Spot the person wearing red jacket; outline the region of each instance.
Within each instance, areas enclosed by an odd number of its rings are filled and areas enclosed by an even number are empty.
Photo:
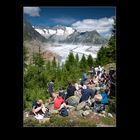
[[[59,97],[58,95],[54,100],[54,109],[61,110],[61,108],[66,107],[66,106],[65,102],[64,97],[62,97],[59,93]]]

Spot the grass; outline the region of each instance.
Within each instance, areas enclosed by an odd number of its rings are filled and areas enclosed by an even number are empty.
[[[94,119],[82,118],[72,118],[68,116],[69,117],[64,117],[56,115],[52,115],[49,122],[43,123],[39,123],[37,120],[33,119],[28,119],[24,121],[24,125],[22,126],[27,127],[96,127],[96,124],[99,123],[106,125],[115,125],[116,122],[114,121],[116,121],[115,118],[103,117],[99,117],[101,118],[97,121],[93,118]]]
[[[107,117],[103,117],[101,122],[106,125],[116,125],[116,119],[114,118]]]

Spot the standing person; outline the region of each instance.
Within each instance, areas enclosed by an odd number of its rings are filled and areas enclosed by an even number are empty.
[[[49,82],[48,85],[48,92],[51,98],[55,98],[53,97],[54,87],[54,80],[53,80]]]

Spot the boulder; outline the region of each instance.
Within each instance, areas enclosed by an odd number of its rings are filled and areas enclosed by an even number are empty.
[[[78,104],[80,100],[80,97],[76,96],[73,96],[69,97],[66,101],[68,104],[69,105],[76,107]]]
[[[34,116],[32,112],[30,111],[25,111],[27,112],[23,112],[23,118],[24,120],[34,118]]]
[[[83,110],[79,110],[78,113],[78,115],[83,116],[83,112],[85,112]]]
[[[93,113],[94,115],[98,115],[98,113],[94,112]]]
[[[24,112],[24,117],[27,118],[29,117],[30,112]]]
[[[106,117],[105,114],[103,114],[99,113],[98,116],[102,117]]]
[[[107,116],[113,118],[113,115],[110,113],[108,113]]]
[[[80,110],[84,108],[85,107],[87,103],[83,101],[84,102],[79,103],[76,109],[76,110]]]
[[[68,105],[67,104],[67,109],[70,111],[74,111],[76,107]]]
[[[87,110],[83,112],[82,115],[85,116],[89,115],[92,111],[93,110]]]
[[[86,105],[85,108],[86,110],[90,110],[90,107]]]
[[[103,111],[101,113],[106,115],[106,113],[107,112]]]

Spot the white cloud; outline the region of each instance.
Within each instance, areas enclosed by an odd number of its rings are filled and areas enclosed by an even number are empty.
[[[62,18],[63,17],[59,18],[52,18],[51,20],[55,22],[61,24],[59,23],[64,24],[71,24],[76,21],[74,18],[64,18],[66,17]]]
[[[31,16],[41,16],[39,15],[40,9],[39,7],[24,7],[24,9],[23,9],[25,14],[27,14]]]
[[[111,30],[113,22],[114,22],[112,17],[110,18],[108,18],[104,17],[106,18],[96,19],[85,19],[81,21],[78,21],[72,24],[72,27],[78,31],[81,32],[96,30],[102,35],[106,37],[110,36],[111,32]]]

